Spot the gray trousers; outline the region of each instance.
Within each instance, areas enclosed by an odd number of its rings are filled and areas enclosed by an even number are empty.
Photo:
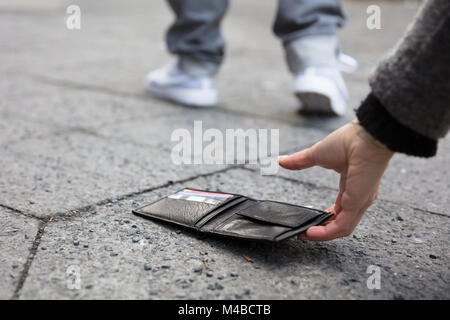
[[[273,26],[274,33],[282,42],[285,49],[288,66],[290,71],[295,74],[305,67],[312,65],[334,64],[338,47],[338,41],[336,35],[337,29],[345,23],[345,19],[340,0],[279,0],[276,16]],[[220,23],[225,14],[228,7],[228,0],[167,0],[176,16],[176,20],[170,27],[166,35],[166,40],[169,51],[179,57],[179,65],[187,73],[195,76],[204,75],[211,75],[215,73],[223,60],[225,51],[225,44],[220,29]]]

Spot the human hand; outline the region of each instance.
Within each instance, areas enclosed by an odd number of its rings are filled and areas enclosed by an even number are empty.
[[[336,214],[323,225],[311,227],[298,237],[303,240],[326,241],[341,237],[349,236],[353,231],[366,211],[377,197],[380,180],[393,154],[388,148],[376,140],[362,127],[354,121],[338,129],[319,142],[309,148],[291,155],[279,157],[279,164],[284,168],[292,170],[301,170],[317,165],[327,169],[332,169],[340,174],[339,191],[334,205],[325,211]]]

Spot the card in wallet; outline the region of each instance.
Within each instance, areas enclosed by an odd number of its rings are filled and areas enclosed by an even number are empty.
[[[145,217],[164,221],[194,229],[206,233],[246,239],[272,241],[280,241],[296,235],[306,231],[309,227],[319,225],[331,217],[331,213],[296,205],[274,201],[258,200],[236,194],[213,192],[191,189],[182,189],[176,193],[160,199],[150,204],[134,210],[134,214]]]

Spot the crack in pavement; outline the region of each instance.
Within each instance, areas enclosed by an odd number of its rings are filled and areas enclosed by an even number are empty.
[[[68,217],[67,212],[53,215],[49,217],[40,218],[33,215],[26,214],[21,211],[5,205],[0,204],[0,206],[27,217],[35,218],[41,221],[39,228],[37,232],[28,256],[20,276],[19,281],[10,300],[17,300],[20,296],[20,292],[24,285],[27,278],[31,266],[40,244],[41,239],[48,224],[54,221],[56,217]],[[166,187],[175,184],[187,182],[191,180],[195,180],[196,178],[209,176],[218,173],[224,172],[234,168],[230,166],[226,168],[209,173],[199,175],[176,181],[170,181],[165,184],[158,186],[120,196],[114,198],[117,202],[142,194]],[[88,205],[81,208],[69,210],[70,213],[91,211],[94,207],[110,203],[112,199],[104,199],[94,204]],[[69,216],[71,219],[77,217],[78,215],[73,214]]]
[[[388,199],[381,197],[377,197],[379,198],[375,201],[379,201],[399,206],[403,206],[411,209],[420,211],[424,213],[450,218],[450,216],[446,214],[438,212],[431,211],[426,209],[417,207],[413,205],[403,202],[399,202]],[[295,183],[301,184],[301,185],[315,189],[330,190],[334,191],[337,193],[339,189],[323,185],[319,185],[312,182],[304,181],[294,178],[287,177],[283,176],[275,176],[278,178]],[[243,167],[242,169],[253,172],[257,172],[259,170],[247,167]]]
[[[42,221],[44,221],[48,218],[44,217],[39,217],[32,214],[26,213],[18,209],[11,207],[11,206],[0,203],[0,207],[8,210],[18,214],[27,218],[31,218],[36,219]]]
[[[72,208],[74,209],[68,209],[65,211],[42,217],[37,216],[31,213],[26,213],[18,209],[9,206],[5,204],[0,203],[0,207],[13,211],[26,217],[34,218],[39,220],[44,221],[50,218],[63,217],[68,217],[70,212],[72,215],[69,216],[78,216],[73,214],[74,213],[91,211],[93,207],[109,203],[113,200],[118,202],[122,200],[131,198],[135,196],[154,191],[163,188],[170,186],[168,185],[183,183],[202,177],[205,177],[235,169],[243,169],[255,172],[257,171],[252,169],[244,167],[248,164],[241,164],[239,165],[230,165],[225,168],[207,173],[199,174],[183,179],[174,181],[170,181],[160,185],[153,187],[137,191],[111,198],[104,199],[92,204],[89,204],[82,207]],[[99,135],[95,135],[96,137],[101,138],[106,138],[106,136]],[[305,182],[295,180],[295,182],[304,183],[305,185]],[[145,146],[147,145],[136,144],[139,146]],[[310,185],[313,187],[316,185],[312,184]],[[86,131],[82,133],[87,134]]]
[[[116,197],[104,199],[94,203],[81,207],[70,209],[65,210],[67,211],[59,212],[45,217],[42,219],[47,219],[52,218],[56,220],[58,218],[67,218],[71,219],[79,216],[79,213],[92,211],[94,207],[104,205],[110,203],[116,203],[128,199],[132,198],[136,196],[151,192],[160,189],[165,188],[171,185],[185,183],[194,180],[198,178],[211,176],[215,174],[221,173],[238,168],[242,168],[243,165],[238,165],[236,166],[229,166],[225,168],[211,172],[202,174],[198,174],[187,178],[173,181],[169,181],[165,183],[156,186],[122,195]],[[34,215],[31,216],[35,217]]]
[[[230,165],[226,168],[203,174],[196,175],[179,180],[173,181],[169,181],[163,184],[145,189],[132,192],[112,198],[107,198],[86,206],[69,209],[65,211],[42,217],[37,216],[31,213],[29,214],[17,209],[4,204],[0,203],[0,207],[11,210],[24,216],[37,219],[43,221],[46,219],[60,217],[77,216],[75,213],[91,211],[93,207],[103,205],[109,203],[113,200],[117,202],[160,189],[167,187],[173,184],[181,184],[201,177],[205,177],[235,169],[242,169],[254,173],[255,173],[260,169],[256,169],[246,166],[249,164],[243,164],[239,165]],[[338,192],[338,189],[331,187],[297,179],[283,176],[275,176],[275,177],[288,181],[300,184],[309,188],[327,190]],[[378,198],[378,200],[384,202],[406,207],[426,213],[450,218],[450,216],[446,214],[432,211],[414,206],[404,202],[399,202],[384,198]],[[310,145],[304,145],[294,149],[287,149],[281,152],[283,154],[289,154],[298,150],[302,150]],[[97,138],[105,139],[110,137],[94,134]],[[138,146],[145,146],[147,145],[135,144]],[[89,134],[83,130],[83,134]],[[129,141],[121,141],[125,143]]]
[[[19,210],[5,205],[0,204],[0,207],[2,207],[30,218],[35,218],[41,221],[30,251],[22,271],[17,285],[11,298],[11,300],[17,300],[20,296],[20,292],[24,285],[27,278],[31,266],[40,244],[41,239],[44,233],[45,229],[49,223],[55,221],[55,218],[60,217],[65,217],[76,218],[78,214],[69,215],[65,212],[47,217],[40,218],[33,215],[26,214]],[[113,198],[118,202],[142,194],[170,186],[171,185],[184,183],[201,177],[205,177],[219,173],[225,172],[232,169],[236,169],[236,167],[230,166],[229,167],[209,173],[197,175],[192,177],[175,181],[170,181],[162,185],[127,194]],[[109,203],[114,199],[105,199],[94,204],[88,205],[81,208],[69,210],[70,213],[78,213],[91,211],[95,207]]]
[[[23,269],[20,275],[19,281],[10,300],[17,300],[20,296],[21,290],[28,276],[29,271],[32,263],[39,247],[41,239],[44,233],[46,227],[51,219],[46,220],[41,222],[37,232],[28,256],[26,261],[23,267]]]

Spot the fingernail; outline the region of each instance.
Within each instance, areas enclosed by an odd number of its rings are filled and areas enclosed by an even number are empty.
[[[286,159],[286,158],[290,156],[287,155],[282,155],[278,157],[278,161]]]

